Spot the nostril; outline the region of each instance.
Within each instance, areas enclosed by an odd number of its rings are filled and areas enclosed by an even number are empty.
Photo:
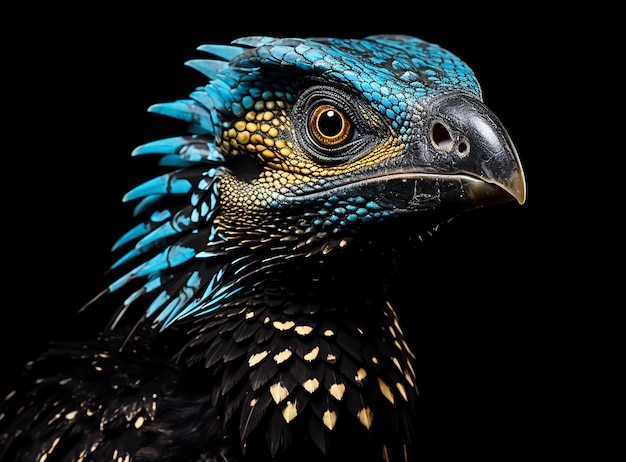
[[[435,148],[439,150],[448,151],[448,152],[452,150],[454,144],[453,141],[452,136],[447,128],[443,124],[439,122],[435,122],[431,127],[430,133],[431,141]]]
[[[460,155],[461,154],[465,154],[468,150],[469,149],[468,145],[464,142],[460,142],[457,149]]]

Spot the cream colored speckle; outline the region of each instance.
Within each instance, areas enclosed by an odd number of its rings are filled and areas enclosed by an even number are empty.
[[[384,462],[390,462],[390,460],[387,445],[383,445],[382,448],[382,457]],[[405,456],[405,460],[407,460],[406,458]]]
[[[76,411],[72,411],[66,414],[65,417],[66,420],[72,420],[77,417],[78,411],[74,410]]]
[[[134,427],[137,429],[138,429],[144,425],[145,419],[143,416],[138,416],[134,423]]]
[[[412,378],[408,372],[409,371],[405,371],[405,375],[404,373],[405,378],[409,384],[413,387],[415,386],[415,385]]]
[[[316,359],[319,353],[320,349],[318,346],[316,346],[308,353],[304,355],[304,358],[305,360],[310,362]]]
[[[393,404],[394,404],[394,397],[393,392],[392,392],[390,387],[380,378],[378,378],[379,387],[381,391],[381,392],[386,399]]]
[[[365,407],[367,408],[362,408],[357,414],[357,416],[359,420],[367,429],[371,428],[371,426],[373,422],[373,413],[369,407]]]
[[[288,330],[294,327],[295,323],[296,322],[290,321],[283,322],[277,321],[273,321],[273,325],[277,330],[284,331]]]
[[[336,384],[332,384],[329,388],[329,392],[331,396],[332,396],[339,401],[343,398],[345,391],[345,384],[341,383],[334,383]]]
[[[364,368],[359,368],[357,371],[355,376],[354,379],[359,382],[363,380],[367,377],[367,373]]]
[[[408,399],[404,385],[402,383],[398,382],[396,385],[396,387],[402,396],[404,400],[408,402]]]
[[[291,402],[287,402],[286,406],[283,408],[282,413],[284,420],[288,423],[292,421],[297,415],[297,408],[295,403]]]
[[[311,378],[303,383],[303,386],[306,391],[312,394],[313,393],[319,388],[319,382],[317,378]]]
[[[264,352],[257,353],[251,356],[248,361],[250,367],[252,367],[258,364],[259,363],[268,356],[269,352],[270,351],[262,351]]]
[[[245,319],[250,319],[254,317],[255,315],[253,311],[250,311],[245,314]]]
[[[333,330],[329,329],[328,329],[324,331],[323,334],[326,337],[333,337],[335,334]]]
[[[278,404],[288,397],[289,392],[287,388],[283,384],[279,382],[274,384],[270,388],[270,393],[275,403]]]
[[[281,364],[292,356],[292,351],[288,349],[285,349],[279,353],[274,356],[274,360],[277,364]]]
[[[333,429],[337,421],[337,416],[335,411],[327,410],[326,410],[322,416],[322,420],[325,426],[331,430]]]
[[[301,325],[303,326],[296,326],[294,330],[298,335],[305,336],[309,334],[313,331],[313,327],[311,326]]]

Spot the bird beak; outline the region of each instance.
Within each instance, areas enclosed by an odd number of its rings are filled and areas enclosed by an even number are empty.
[[[469,207],[495,204],[515,200],[522,205],[526,200],[526,190],[525,177],[519,157],[511,139],[502,124],[489,108],[476,98],[463,94],[451,94],[435,99],[430,106],[430,116],[426,127],[430,146],[426,149],[428,158],[438,167],[438,173],[455,176],[461,181],[466,203]]]

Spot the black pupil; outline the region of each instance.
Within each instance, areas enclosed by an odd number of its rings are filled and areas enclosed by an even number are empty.
[[[322,134],[326,136],[331,137],[338,135],[342,131],[343,125],[342,118],[333,110],[327,110],[319,117],[318,124],[319,129]]]

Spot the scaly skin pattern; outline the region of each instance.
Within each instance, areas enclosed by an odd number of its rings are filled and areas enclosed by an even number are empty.
[[[149,111],[188,122],[188,131],[180,136],[152,141],[136,148],[132,155],[158,155],[165,173],[130,190],[124,200],[134,201],[138,224],[113,245],[122,254],[112,266],[110,285],[84,308],[115,307],[110,322],[92,342],[58,344],[28,365],[22,381],[10,387],[0,408],[0,461],[309,461],[353,460],[382,462],[411,461],[420,457],[418,365],[400,320],[404,312],[420,308],[397,298],[394,288],[399,255],[420,262],[414,242],[461,213],[482,206],[525,200],[525,181],[521,163],[506,130],[483,102],[479,84],[467,64],[440,46],[409,36],[381,35],[358,39],[243,37],[227,45],[203,45],[198,48],[210,56],[186,63],[206,76],[209,83],[192,91],[186,99],[150,106]]]

